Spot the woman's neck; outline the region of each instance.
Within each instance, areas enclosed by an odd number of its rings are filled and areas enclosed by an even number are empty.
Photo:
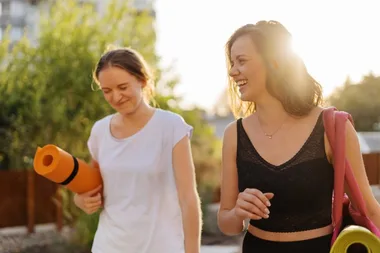
[[[149,105],[144,101],[142,101],[139,106],[138,106],[134,112],[124,115],[120,115],[122,120],[123,124],[136,127],[139,128],[144,126],[154,113],[155,109]]]
[[[258,102],[256,102],[256,115],[263,126],[275,126],[283,124],[285,120],[289,118],[290,115],[286,112],[280,101],[271,96],[264,97],[266,98]]]

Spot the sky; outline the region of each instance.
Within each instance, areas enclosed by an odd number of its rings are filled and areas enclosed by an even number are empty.
[[[176,92],[184,97],[184,106],[190,106],[195,104],[206,109],[211,109],[227,85],[226,79],[227,73],[225,66],[224,46],[229,36],[239,27],[248,23],[254,23],[260,20],[278,20],[293,34],[294,49],[304,60],[310,74],[321,83],[324,89],[324,95],[328,96],[335,88],[343,83],[349,75],[353,81],[360,81],[361,77],[371,71],[376,74],[380,74],[380,16],[378,12],[380,5],[379,0],[364,0],[360,1],[348,0],[322,1],[310,0],[306,1],[294,0],[237,0],[233,1],[221,0],[156,0],[156,7],[157,17],[156,26],[158,39],[157,44],[157,52],[162,58],[162,66],[174,65],[174,71],[179,75],[180,79]]]

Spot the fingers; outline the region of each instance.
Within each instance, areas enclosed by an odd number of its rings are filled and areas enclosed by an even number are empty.
[[[95,213],[97,210],[103,206],[103,197],[101,192],[100,191],[103,185],[99,185],[99,186],[92,190],[88,192],[81,194],[76,194],[74,198],[74,201],[77,206],[86,213],[89,214]]]
[[[245,191],[240,193],[237,202],[237,215],[243,217],[257,220],[262,218],[266,219],[269,218],[270,210],[267,208],[271,206],[270,200],[274,197],[274,193],[265,193],[265,194],[260,191],[256,189],[246,189]]]
[[[269,200],[271,200],[274,196],[274,194],[272,193],[264,193],[265,197]]]
[[[102,197],[101,197],[100,193],[96,194],[95,196],[91,197],[86,197],[85,196],[84,201],[85,205],[87,203],[92,203],[96,202],[101,201]]]
[[[85,207],[86,209],[99,208],[102,204],[102,202],[100,201],[96,202],[88,203],[85,203]]]
[[[248,193],[255,196],[259,199],[260,199],[263,204],[264,205],[268,207],[271,205],[271,204],[268,198],[260,191],[256,189],[246,189],[244,192]],[[272,194],[274,193],[270,193],[268,194]]]
[[[95,207],[99,208],[102,204],[102,198],[99,192],[98,194],[93,197],[88,197],[84,198],[84,207],[87,209],[91,209]]]
[[[92,214],[99,210],[99,207],[92,207],[94,208],[87,209],[84,211],[88,214]]]
[[[261,210],[264,213],[269,214],[269,212],[268,207],[271,205],[267,197],[262,193],[258,190],[250,189],[248,191],[244,191],[241,196],[242,196],[242,199],[250,203],[251,203]]]
[[[86,196],[91,196],[99,192],[102,187],[102,185],[97,186],[95,189],[94,189],[87,192],[82,195]]]
[[[250,215],[245,217],[247,217],[253,219],[258,219],[265,218],[265,219],[269,218],[269,211],[266,207],[265,209],[264,207],[265,211],[263,211],[257,206],[251,203],[241,199],[240,198],[237,202],[238,206],[244,211],[249,213]]]
[[[258,220],[262,219],[262,217],[252,213],[243,209],[240,208],[236,210],[236,215],[240,216],[238,217],[243,217],[244,219],[248,218],[254,220]]]

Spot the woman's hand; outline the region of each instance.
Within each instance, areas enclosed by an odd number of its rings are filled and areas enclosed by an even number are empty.
[[[239,217],[243,219],[247,219],[247,218],[255,220],[259,220],[263,218],[265,219],[269,218],[269,211],[268,207],[270,207],[270,199],[272,199],[274,195],[273,193],[263,193],[256,189],[250,189],[246,188],[244,192],[239,193],[238,198],[236,202],[235,209],[235,214]]]
[[[74,202],[78,208],[79,208],[88,214],[92,214],[96,212],[102,205],[102,196],[100,190],[102,186],[101,185],[96,188],[88,192],[81,194],[76,194],[74,197]]]

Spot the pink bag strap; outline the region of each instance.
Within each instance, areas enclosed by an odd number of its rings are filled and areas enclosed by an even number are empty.
[[[351,167],[346,157],[346,123],[348,119],[353,125],[353,120],[350,114],[340,111],[333,107],[331,107],[324,110],[323,115],[325,129],[333,154],[334,178],[334,186],[333,217],[333,224],[340,226],[342,221],[344,194],[344,183],[346,179],[348,185],[352,201],[356,204],[357,211],[364,217],[367,217],[367,212],[365,203]]]

